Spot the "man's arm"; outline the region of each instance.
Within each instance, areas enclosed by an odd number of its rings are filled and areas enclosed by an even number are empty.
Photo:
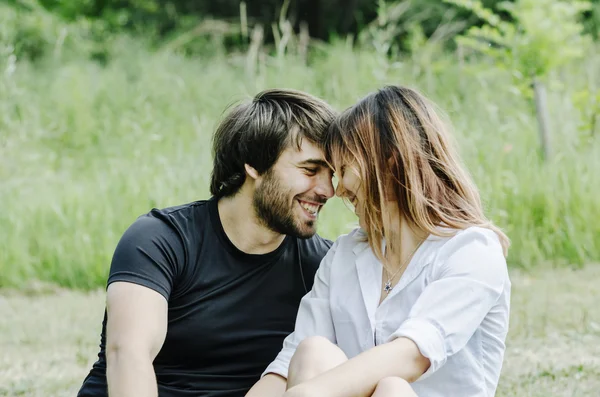
[[[107,288],[107,339],[106,352],[108,388],[110,397],[128,397],[132,396],[147,397],[154,397],[158,395],[156,379],[152,362],[160,350],[165,339],[167,328],[167,301],[162,295],[149,288],[126,282],[114,282]]]
[[[286,379],[276,374],[270,373],[266,375],[254,385],[246,395],[245,397],[281,397],[284,393],[286,389]]]

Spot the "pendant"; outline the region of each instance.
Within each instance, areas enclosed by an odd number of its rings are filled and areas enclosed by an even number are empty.
[[[384,289],[387,294],[389,294],[391,292],[392,288],[391,284],[391,280],[388,280],[385,285]]]

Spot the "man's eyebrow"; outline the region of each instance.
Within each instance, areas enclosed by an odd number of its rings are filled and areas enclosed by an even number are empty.
[[[324,167],[329,168],[329,164],[324,160],[315,158],[316,159],[307,159],[300,162],[297,165],[301,166],[306,165],[315,165]]]

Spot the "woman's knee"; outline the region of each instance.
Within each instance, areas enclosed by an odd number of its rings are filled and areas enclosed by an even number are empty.
[[[307,338],[300,342],[295,352],[307,352],[311,353],[316,351],[325,350],[338,347],[326,338],[322,336],[313,336]]]
[[[305,381],[339,365],[348,359],[341,349],[324,337],[318,336],[314,336],[304,339],[298,346],[291,360],[289,370],[290,374],[290,378],[295,378],[295,383]]]
[[[298,346],[292,360],[293,361],[301,362],[306,364],[319,366],[333,362],[340,363],[347,359],[342,350],[326,338],[319,336],[314,336],[304,339]]]
[[[415,397],[417,396],[410,385],[407,381],[401,378],[397,377],[388,377],[379,381],[374,394],[373,393],[373,397],[386,397],[390,396],[407,397]]]

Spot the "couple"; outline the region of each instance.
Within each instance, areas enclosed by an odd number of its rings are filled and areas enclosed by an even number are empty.
[[[432,103],[412,89],[389,85],[369,95],[339,115],[321,99],[293,90],[267,90],[230,111],[218,127],[213,140],[214,165],[210,186],[212,198],[162,210],[155,209],[137,219],[124,234],[116,248],[111,265],[99,356],[77,395],[84,397],[108,396],[296,397],[399,396],[441,397],[445,396],[490,397],[495,394],[503,359],[508,323],[511,286],[506,266],[507,237],[485,217],[476,188],[451,143],[451,138]],[[319,211],[334,193],[353,204],[361,226],[333,243],[315,234]],[[333,172],[339,180],[335,192],[332,182]]]

